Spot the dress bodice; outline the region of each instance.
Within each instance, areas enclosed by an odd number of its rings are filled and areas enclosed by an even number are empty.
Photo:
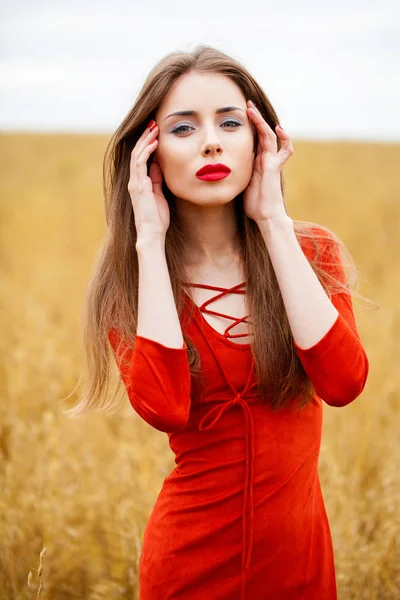
[[[207,331],[203,332],[202,341],[209,350],[209,355],[203,354],[208,392],[202,401],[207,404],[205,412],[197,423],[198,432],[221,427],[220,420],[227,411],[239,408],[243,413],[245,457],[242,520],[243,539],[242,544],[242,565],[244,570],[249,567],[252,551],[254,523],[253,489],[254,485],[254,471],[253,467],[254,453],[254,423],[251,409],[249,403],[259,401],[254,375],[254,363],[249,344],[244,343],[232,342],[230,338],[249,336],[249,333],[233,334],[228,332],[239,323],[243,322],[247,323],[248,315],[241,318],[236,318],[229,315],[208,309],[207,305],[229,293],[245,293],[244,282],[229,288],[196,283],[184,283],[189,286],[215,290],[221,293],[215,295],[197,307],[200,314],[206,313],[230,319],[234,322],[228,326],[222,334],[212,327],[204,317],[201,325],[207,325]],[[234,353],[235,361],[239,361],[238,370],[241,374],[242,381],[239,389],[233,380],[232,369],[228,366],[233,359],[231,351],[227,352],[219,350],[220,344],[214,345],[214,338],[224,341],[224,347],[230,346],[233,350],[237,349],[246,351],[246,355]],[[207,364],[208,356],[212,362]],[[174,444],[170,447],[174,450]],[[192,303],[194,301],[188,296]]]
[[[230,293],[245,294],[246,290],[242,289],[246,282],[244,281],[230,288],[226,288],[221,286],[215,286],[206,284],[194,283],[184,283],[184,285],[199,288],[214,290],[221,293],[216,294],[197,307],[203,315],[204,313],[229,319],[233,321],[225,330],[222,334],[214,328],[209,322],[205,320],[209,326],[217,335],[222,336],[229,340],[236,338],[252,336],[252,333],[241,333],[231,334],[230,331],[240,323],[250,324],[248,320],[249,315],[239,318],[213,310],[206,307],[211,303]],[[239,342],[232,342],[232,344],[238,345],[249,346],[250,344]]]

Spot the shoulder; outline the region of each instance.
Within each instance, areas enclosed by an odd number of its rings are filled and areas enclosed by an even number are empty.
[[[327,227],[319,224],[303,221],[295,221],[295,231],[297,239],[304,253],[307,257],[309,261],[319,261],[331,247],[332,249],[341,242],[333,231]]]

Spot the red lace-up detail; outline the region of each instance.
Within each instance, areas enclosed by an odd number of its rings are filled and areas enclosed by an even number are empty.
[[[245,423],[245,440],[246,454],[245,467],[244,498],[242,516],[242,569],[243,573],[242,582],[242,591],[241,598],[244,599],[244,586],[245,582],[244,571],[248,569],[250,565],[252,552],[254,529],[254,496],[253,492],[254,486],[254,456],[255,452],[254,447],[254,422],[251,409],[246,399],[253,397],[250,395],[237,393],[231,400],[217,404],[208,411],[201,420],[199,424],[199,430],[206,430],[215,426],[224,413],[234,407],[238,406],[244,411]],[[249,380],[246,385],[248,388]]]
[[[252,335],[248,333],[234,334],[232,335],[228,332],[237,325],[242,322],[249,324],[248,320],[249,314],[239,319],[228,315],[207,309],[207,305],[229,293],[233,293],[246,294],[245,290],[240,288],[245,285],[245,281],[230,288],[226,288],[217,286],[213,286],[205,284],[189,283],[184,283],[187,285],[199,288],[216,290],[222,292],[206,301],[198,308],[204,313],[205,313],[222,317],[233,320],[235,322],[228,326],[222,335],[228,339],[230,339]]]
[[[254,362],[253,358],[245,387],[240,393],[232,384],[216,354],[215,350],[206,335],[205,340],[218,366],[232,391],[232,396],[227,398],[222,401],[210,402],[211,406],[200,421],[198,427],[201,432],[215,427],[225,412],[234,408],[240,408],[244,414],[245,454],[242,523],[242,559],[241,600],[245,600],[245,591],[246,571],[250,568],[254,533],[254,457],[255,453],[254,444],[254,421],[248,401],[258,397],[258,392],[250,392]],[[229,335],[229,330],[241,322],[247,322],[248,315],[240,319],[214,311],[209,310],[205,307],[211,302],[231,292],[244,294],[245,290],[241,289],[246,282],[243,282],[231,288],[226,288],[204,284],[184,283],[190,286],[216,290],[223,293],[209,299],[199,307],[202,312],[228,318],[236,322],[228,327],[223,335],[226,339],[250,335],[245,333],[233,335]]]

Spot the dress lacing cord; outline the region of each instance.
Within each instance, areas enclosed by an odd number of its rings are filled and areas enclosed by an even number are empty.
[[[235,406],[240,406],[244,412],[245,418],[245,436],[246,454],[244,496],[242,519],[243,542],[242,551],[242,569],[248,569],[250,562],[253,541],[254,519],[254,501],[253,497],[254,469],[253,461],[254,455],[254,423],[252,413],[250,408],[244,397],[244,393],[237,393],[233,399],[220,403],[209,410],[203,417],[198,426],[199,430],[204,430],[211,429],[219,420],[223,413]]]
[[[191,283],[183,283],[186,285],[199,288],[216,290],[221,292],[220,294],[210,298],[202,304],[199,308],[203,313],[205,313],[222,317],[235,321],[227,327],[222,335],[228,339],[242,337],[250,335],[246,333],[236,334],[231,335],[229,331],[241,322],[248,323],[247,318],[248,320],[249,314],[239,319],[228,315],[207,309],[207,305],[229,293],[245,294],[247,292],[243,289],[239,289],[245,285],[245,281],[236,285],[231,288],[226,288],[217,286],[213,286],[205,284]]]
[[[234,407],[238,406],[243,410],[245,418],[245,447],[246,448],[244,494],[242,518],[242,555],[241,600],[245,600],[245,579],[246,571],[250,565],[254,533],[254,496],[253,492],[254,484],[254,422],[251,409],[246,399],[258,398],[258,391],[248,391],[251,386],[254,360],[252,355],[251,366],[245,387],[242,392],[237,391],[225,373],[221,363],[216,355],[212,345],[205,335],[206,341],[223,376],[234,393],[233,398],[225,399],[219,398],[217,402],[203,417],[199,422],[198,429],[203,430],[210,429],[216,425],[223,414]],[[200,287],[221,290],[225,290],[218,298],[231,291],[238,293],[245,293],[244,290],[237,290],[243,283],[229,289],[201,284],[186,284]],[[213,311],[205,311],[211,314],[215,314],[219,316],[229,317]],[[230,318],[238,322],[245,321],[246,317],[239,319]],[[202,308],[214,299],[214,297],[203,304]],[[231,325],[228,329],[234,327],[236,323]],[[237,335],[229,337],[240,337]],[[239,334],[243,336],[248,334]]]

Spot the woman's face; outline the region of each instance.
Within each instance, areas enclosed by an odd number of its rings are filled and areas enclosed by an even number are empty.
[[[154,153],[160,165],[166,184],[175,197],[202,206],[213,206],[228,203],[248,186],[253,172],[255,127],[248,117],[246,110],[246,99],[237,85],[227,77],[220,74],[200,74],[192,72],[181,76],[172,88],[157,111],[155,118],[159,128],[158,145]],[[196,172],[205,164],[222,163],[232,170],[226,178],[214,181],[205,181],[196,177]],[[196,111],[197,115],[180,115],[168,116],[177,111]],[[215,111],[225,107],[238,107],[219,114]]]

